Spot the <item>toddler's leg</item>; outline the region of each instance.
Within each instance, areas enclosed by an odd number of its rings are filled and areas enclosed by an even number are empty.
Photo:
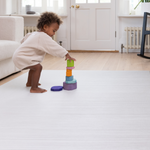
[[[26,85],[27,87],[31,87],[32,79],[33,73],[34,71],[30,69],[28,75],[28,79]],[[41,85],[39,82],[38,85]]]
[[[33,93],[42,93],[47,92],[47,90],[39,88],[38,85],[38,84],[40,77],[40,73],[41,75],[42,68],[41,64],[37,64],[37,65],[26,68],[27,69],[33,70],[31,72],[32,76],[31,74],[31,87],[30,92]]]

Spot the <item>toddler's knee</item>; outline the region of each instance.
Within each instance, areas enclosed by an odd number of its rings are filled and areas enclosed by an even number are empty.
[[[41,72],[42,68],[43,68],[41,64],[37,64],[39,65],[36,65],[36,70],[40,70]]]

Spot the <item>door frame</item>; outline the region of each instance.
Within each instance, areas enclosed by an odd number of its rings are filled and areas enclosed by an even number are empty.
[[[68,8],[67,12],[68,10],[67,23],[67,30],[68,28],[67,33],[67,50],[71,50],[71,5],[73,0],[68,0],[67,6]],[[119,11],[119,6],[117,2],[119,1],[117,0],[115,0],[115,29],[116,33],[115,46],[115,50],[120,50],[119,46],[118,48],[119,40],[119,19],[117,15]]]
[[[67,25],[66,25],[68,30],[66,31],[67,33],[67,50],[71,50],[71,0],[67,0],[67,9],[68,7],[67,14],[68,12],[67,19]]]

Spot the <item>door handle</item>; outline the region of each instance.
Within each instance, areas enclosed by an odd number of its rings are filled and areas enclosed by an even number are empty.
[[[73,8],[74,8],[74,5],[70,6]]]
[[[80,6],[78,5],[76,5],[76,8],[80,8]]]

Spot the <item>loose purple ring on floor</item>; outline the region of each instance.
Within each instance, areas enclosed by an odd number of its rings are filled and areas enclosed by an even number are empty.
[[[64,86],[53,86],[52,88],[51,86],[51,91],[62,91],[63,87]]]

